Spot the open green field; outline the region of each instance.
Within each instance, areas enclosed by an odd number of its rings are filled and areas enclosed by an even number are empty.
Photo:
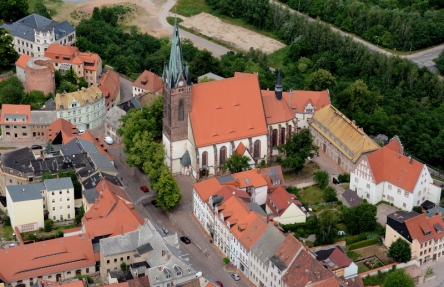
[[[299,191],[300,199],[306,202],[310,205],[312,205],[320,203],[323,195],[323,191],[316,185],[312,185],[312,186],[307,187]]]

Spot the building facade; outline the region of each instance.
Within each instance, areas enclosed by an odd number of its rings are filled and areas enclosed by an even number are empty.
[[[137,81],[133,82],[132,89],[132,93],[133,97],[135,97],[146,92],[150,92],[155,94],[159,94],[162,90],[162,79],[157,75],[150,71],[145,70],[136,80]]]
[[[25,54],[34,57],[34,56],[39,57],[44,56],[44,53],[51,44],[56,43],[67,45],[73,45],[76,40],[76,36],[75,29],[67,20],[60,23],[56,21],[48,19],[42,16],[36,14],[32,14],[10,24],[4,24],[0,27],[6,29],[14,38],[13,44],[15,49],[19,55]]]
[[[126,112],[122,109],[117,106],[113,106],[109,111],[107,111],[105,119],[105,134],[111,137],[116,144],[120,144],[122,141],[122,137],[118,135],[117,131],[119,130],[122,124],[123,123],[118,120],[124,115],[126,115]]]

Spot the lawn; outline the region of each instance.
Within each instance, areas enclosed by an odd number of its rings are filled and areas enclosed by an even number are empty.
[[[39,240],[36,241],[46,240],[54,238],[60,237],[60,233],[64,231],[62,230],[73,228],[77,226],[73,224],[70,225],[57,226],[53,226],[53,230],[49,232],[41,231],[34,231],[23,233],[21,234],[24,241],[31,239],[27,237],[35,234]]]
[[[317,163],[313,162],[308,162],[304,167],[299,173],[295,173],[294,170],[290,169],[284,169],[283,173],[284,179],[284,180],[289,181],[301,180],[306,179],[310,179],[310,181],[313,177],[315,172],[319,170],[319,166]]]
[[[358,274],[361,273],[365,272],[370,270],[371,269],[367,267],[364,262],[359,262],[358,264],[357,262],[358,270]]]
[[[6,226],[0,225],[0,239],[2,238],[7,241],[12,240],[14,239],[12,233],[13,235],[13,230],[11,226]]]
[[[284,57],[285,57],[288,50],[288,47],[284,47],[268,55],[267,60],[267,64],[271,67],[275,68],[276,69],[282,69],[283,67]]]
[[[309,204],[310,205],[319,204],[321,201],[323,195],[323,191],[316,185],[314,185],[304,188],[299,191],[300,200],[305,202]]]

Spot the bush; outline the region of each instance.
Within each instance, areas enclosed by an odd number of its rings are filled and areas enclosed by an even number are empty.
[[[4,225],[7,226],[11,226],[11,221],[9,216],[5,216],[7,217],[4,217],[3,222],[4,220]]]
[[[398,238],[395,242],[390,245],[389,251],[387,255],[392,258],[396,261],[399,262],[403,262],[405,263],[411,260],[411,248],[409,243],[408,243],[404,240],[400,238]]]
[[[321,171],[317,171],[314,175],[314,181],[318,184],[319,188],[324,189],[328,186],[329,179],[329,175],[327,171],[325,171],[319,170]]]
[[[377,244],[379,242],[379,238],[380,237],[376,238],[369,239],[354,243],[350,245],[349,246],[349,251],[350,251],[361,248]]]
[[[57,231],[56,235],[57,233],[57,237],[64,237],[64,234],[62,230],[58,230],[60,231]]]
[[[93,282],[94,284],[94,281],[91,276],[87,275],[83,275],[79,274],[73,277],[73,278],[82,280],[83,278],[87,279],[88,283],[92,284]]]
[[[411,209],[414,211],[420,214],[422,214],[423,213],[422,208],[421,206],[415,206]]]
[[[44,231],[46,232],[50,232],[52,231],[53,223],[54,223],[53,220],[45,220],[44,223]]]
[[[334,202],[338,201],[336,189],[330,186],[328,186],[324,189],[323,194],[323,200],[326,202]]]
[[[124,262],[123,261],[120,265],[121,271],[126,272],[128,268],[127,269],[127,264]]]
[[[356,252],[352,251],[348,251],[347,253],[346,251],[346,255],[354,261],[358,259],[361,256]]]
[[[348,173],[344,173],[339,175],[338,174],[338,179],[341,183],[344,182],[349,183],[350,181],[350,174]]]
[[[227,264],[230,263],[230,259],[228,257],[224,257],[226,258],[223,258],[223,262]]]
[[[346,244],[348,245],[361,241],[366,240],[368,235],[371,234],[368,232],[364,232],[357,235],[350,237],[346,239]]]

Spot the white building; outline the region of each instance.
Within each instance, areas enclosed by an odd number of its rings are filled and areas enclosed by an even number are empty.
[[[67,21],[59,22],[45,18],[45,17],[35,14],[31,14],[17,21],[10,24],[2,24],[0,27],[6,29],[14,38],[13,46],[19,55],[26,54],[34,57],[42,57],[47,48],[52,44],[55,43],[70,45],[74,44],[76,40],[75,28]]]
[[[106,112],[105,102],[105,98],[101,91],[97,86],[94,85],[87,88],[83,88],[77,92],[57,94],[55,98],[55,106],[57,113],[57,118],[62,118],[76,125],[79,130],[83,130],[95,128],[103,124]]]
[[[438,205],[440,199],[441,189],[434,184],[426,165],[419,162],[409,157],[403,155],[403,147],[398,137],[394,137],[389,144],[378,150],[368,155],[363,156],[358,162],[350,174],[350,189],[357,191],[358,197],[365,198],[370,203],[375,204],[382,200],[390,202],[395,206],[404,210],[410,211],[415,206],[420,206],[424,201],[428,200]]]
[[[154,73],[150,71],[144,70],[144,72],[133,82],[132,89],[132,96],[135,97],[144,93],[147,92],[147,91],[157,95],[158,93],[162,91],[162,80],[159,76]]]

